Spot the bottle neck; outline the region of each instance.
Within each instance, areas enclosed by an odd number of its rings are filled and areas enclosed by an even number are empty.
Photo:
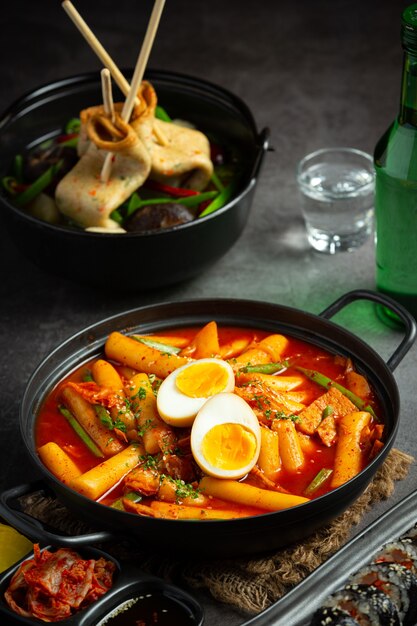
[[[409,124],[417,127],[417,51],[410,52],[412,51],[406,49],[404,54],[402,80],[401,97],[399,120],[400,124]]]

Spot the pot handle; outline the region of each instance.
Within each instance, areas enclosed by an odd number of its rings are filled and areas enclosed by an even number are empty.
[[[388,368],[393,372],[412,346],[416,338],[417,332],[417,324],[413,316],[400,304],[391,298],[383,294],[367,290],[354,290],[342,296],[322,312],[320,316],[328,320],[349,304],[357,300],[369,300],[392,310],[400,319],[404,325],[405,329],[405,336],[402,341],[387,362]]]
[[[104,531],[99,531],[80,535],[70,536],[57,534],[48,529],[41,521],[23,512],[12,506],[12,502],[26,495],[39,491],[45,492],[45,484],[41,480],[36,482],[20,485],[5,491],[0,494],[0,517],[24,535],[35,541],[40,541],[54,545],[62,545],[70,547],[75,547],[81,545],[90,545],[94,543],[102,543],[115,540],[115,535],[110,532]]]
[[[268,127],[265,127],[260,133],[257,141],[259,148],[252,170],[250,177],[251,180],[255,180],[258,177],[263,160],[265,152],[269,150],[269,141],[270,131]]]

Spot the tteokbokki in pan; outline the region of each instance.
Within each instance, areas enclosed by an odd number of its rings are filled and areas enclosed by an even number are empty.
[[[218,325],[214,320],[199,327],[175,328],[151,335],[109,333],[103,354],[83,364],[60,381],[42,403],[35,424],[36,449],[41,461],[55,477],[76,492],[110,507],[148,517],[197,520],[229,519],[252,516],[296,506],[318,497],[346,483],[365,468],[384,445],[384,419],[373,388],[348,357],[336,355],[297,338],[250,328]]]

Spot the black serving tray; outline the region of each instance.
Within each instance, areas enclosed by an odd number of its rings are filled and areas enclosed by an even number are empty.
[[[417,491],[414,491],[398,503],[346,544],[300,583],[270,607],[254,618],[246,622],[241,626],[308,626],[314,613],[324,602],[328,595],[341,588],[346,584],[348,577],[370,562],[378,550],[386,543],[398,539],[417,524]]]

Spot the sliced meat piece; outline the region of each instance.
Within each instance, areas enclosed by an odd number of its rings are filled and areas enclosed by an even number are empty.
[[[333,415],[329,415],[323,419],[317,428],[316,431],[324,445],[328,447],[332,446],[336,439],[337,433],[335,419]]]
[[[297,429],[307,434],[313,434],[320,424],[323,418],[323,411],[328,406],[333,407],[333,414],[335,418],[343,416],[358,410],[354,404],[336,388],[332,387],[331,388],[298,414]]]

